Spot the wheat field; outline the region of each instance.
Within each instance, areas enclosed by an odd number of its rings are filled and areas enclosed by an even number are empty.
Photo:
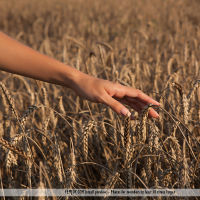
[[[120,0],[31,0],[0,0],[0,30],[34,49],[91,75],[140,89],[161,103],[161,108],[154,107],[161,114],[159,119],[148,119],[148,111],[154,105],[149,105],[139,114],[133,110],[134,121],[120,116],[104,105],[92,103],[80,98],[72,91],[63,87],[0,71],[0,103],[0,188],[127,188],[200,188],[200,11],[200,1],[196,0],[150,0]]]

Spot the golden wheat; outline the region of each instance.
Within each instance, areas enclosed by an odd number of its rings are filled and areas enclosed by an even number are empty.
[[[97,1],[85,0],[40,0],[29,1],[19,0],[16,4],[6,0],[0,0],[0,29],[9,35],[37,50],[91,75],[119,83],[126,86],[140,89],[161,103],[161,108],[151,105],[144,106],[146,102],[136,105],[143,111],[139,114],[130,109],[135,120],[124,119],[116,114],[105,105],[88,102],[77,96],[70,90],[62,87],[3,72],[0,73],[1,83],[0,133],[1,175],[1,184],[5,188],[36,188],[40,187],[57,188],[179,188],[199,188],[199,156],[200,150],[199,146],[200,128],[199,122],[200,116],[199,106],[200,100],[199,86],[200,68],[199,60],[200,51],[199,46],[200,36],[198,28],[200,3],[196,0],[188,1],[155,0],[149,1],[127,0],[123,1],[101,0]],[[150,109],[157,109],[160,116],[158,121],[148,117]],[[133,104],[139,99],[134,97]],[[8,165],[10,170],[5,171]]]

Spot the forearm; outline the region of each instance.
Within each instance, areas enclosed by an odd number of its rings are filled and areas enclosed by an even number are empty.
[[[14,40],[1,32],[0,33],[0,70],[1,70],[21,75],[51,83],[62,85],[67,87],[72,88],[75,83],[79,81],[83,73],[54,59],[44,55]]]

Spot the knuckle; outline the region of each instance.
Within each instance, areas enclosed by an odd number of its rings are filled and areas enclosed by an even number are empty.
[[[104,94],[98,94],[97,93],[96,98],[99,103],[106,103],[107,102]]]
[[[141,90],[137,89],[136,90],[136,97],[139,97],[141,94],[142,93]]]

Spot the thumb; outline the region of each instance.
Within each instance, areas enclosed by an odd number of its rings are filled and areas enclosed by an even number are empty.
[[[106,104],[112,108],[115,112],[124,116],[130,116],[131,114],[129,110],[122,104],[118,101],[111,97],[112,96],[107,95],[107,97],[105,103]]]

